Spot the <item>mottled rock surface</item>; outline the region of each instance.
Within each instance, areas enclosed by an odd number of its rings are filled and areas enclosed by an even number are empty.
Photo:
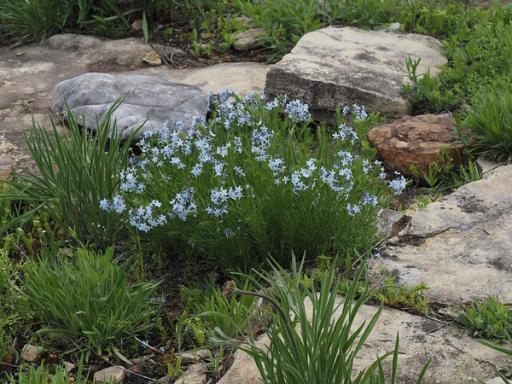
[[[260,28],[251,28],[241,32],[237,35],[233,45],[234,48],[239,51],[250,50],[259,47],[262,43],[263,39],[266,35],[265,31]]]
[[[512,302],[512,197],[512,166],[503,166],[489,173],[486,178],[466,185],[440,200],[430,204],[413,215],[409,225],[387,243],[382,250],[382,258],[374,259],[370,264],[372,271],[377,272],[384,268],[392,272],[397,278],[398,282],[408,285],[424,283],[431,288],[424,293],[432,301],[447,306],[456,305],[468,302],[475,298],[485,298],[490,295],[495,295],[504,302],[508,303]]]
[[[180,122],[185,130],[191,129],[196,119],[205,119],[208,108],[208,99],[206,94],[196,87],[177,83],[172,83],[165,79],[157,76],[144,75],[88,73],[60,83],[54,88],[52,110],[57,113],[64,115],[68,108],[79,120],[81,124],[94,128],[97,120],[102,120],[106,115],[111,105],[122,98],[122,103],[113,113],[119,131],[125,137],[144,124],[143,128],[139,131],[139,135],[148,130],[165,126],[171,128]]]
[[[208,370],[207,366],[203,363],[198,363],[190,366],[181,377],[176,380],[174,384],[207,384],[207,374]]]
[[[428,359],[432,359],[430,368],[426,371],[425,384],[460,384],[477,383],[479,379],[488,379],[495,376],[492,364],[506,364],[507,357],[485,346],[463,333],[460,329],[418,316],[394,309],[385,308],[382,313],[373,331],[357,357],[354,368],[357,372],[372,364],[377,357],[393,350],[398,331],[400,338],[400,352],[398,360],[399,372],[397,382],[407,384],[416,382],[418,374]],[[260,384],[259,374],[254,362],[247,354],[237,351],[235,356],[233,365],[226,375],[220,380],[218,384]],[[378,309],[373,306],[363,305],[356,318],[353,329],[361,325],[364,320],[368,321]],[[269,341],[266,337],[262,337],[259,342],[263,345]],[[389,358],[384,365],[389,371],[390,365]],[[339,316],[341,309],[334,316]],[[307,312],[312,313],[311,306]]]
[[[95,371],[94,377],[95,383],[100,384],[119,384],[123,382],[126,376],[126,370],[121,366],[111,366],[96,372]]]
[[[28,131],[32,124],[32,118],[44,126],[50,125],[48,115],[52,101],[51,92],[57,83],[90,72],[96,72],[150,74],[162,77],[169,81],[198,86],[205,92],[231,88],[239,93],[262,92],[268,67],[258,63],[227,63],[209,67],[185,69],[173,69],[166,66],[150,67],[142,61],[143,56],[153,49],[140,40],[134,39],[108,40],[89,36],[65,34],[54,36],[44,42],[15,48],[0,47],[0,125],[0,156],[2,160],[0,171],[1,175],[8,175],[11,170],[11,163],[15,170],[30,168],[31,164],[23,134]],[[154,46],[159,50],[172,54],[177,49]]]
[[[414,176],[410,169],[414,168],[422,177],[426,174],[430,164],[439,159],[440,152],[444,149],[447,155],[456,163],[460,162],[460,153],[464,146],[455,133],[455,122],[450,114],[434,115],[429,114],[417,116],[407,116],[389,123],[372,128],[367,135],[370,144],[377,149],[378,155],[390,169],[410,176]]]
[[[430,37],[412,34],[402,34],[363,30],[347,27],[341,28],[329,27],[305,34],[290,53],[271,68],[267,75],[266,84],[266,92],[271,95],[284,94],[291,98],[298,98],[308,103],[318,118],[333,116],[336,109],[346,104],[358,103],[366,106],[368,110],[391,116],[403,116],[409,112],[410,107],[402,95],[402,87],[408,80],[405,63],[408,57],[415,59],[422,58],[418,70],[418,75],[427,72],[436,73],[438,65],[445,63],[446,59],[442,53],[440,42]]]

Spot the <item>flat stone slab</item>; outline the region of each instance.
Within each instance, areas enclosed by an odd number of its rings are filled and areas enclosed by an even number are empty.
[[[70,34],[54,35],[44,42],[14,48],[0,47],[0,125],[0,169],[1,177],[6,177],[10,172],[11,163],[15,171],[32,167],[23,134],[32,126],[32,119],[44,126],[49,126],[49,114],[52,101],[51,92],[57,83],[90,72],[101,72],[133,74],[150,74],[162,77],[169,81],[198,86],[205,92],[230,88],[239,93],[262,92],[264,87],[266,73],[269,66],[257,63],[227,63],[208,67],[184,69],[173,69],[166,66],[150,67],[142,61],[145,54],[153,50],[140,39],[107,40],[91,36]],[[170,55],[179,55],[177,48],[156,46],[156,49]]]
[[[145,131],[155,128],[166,127],[173,128],[178,122],[182,124],[184,129],[191,129],[197,119],[205,119],[208,108],[208,96],[197,87],[183,84],[172,83],[167,80],[157,76],[124,74],[87,73],[57,84],[53,91],[53,98],[52,111],[64,115],[68,108],[74,115],[79,117],[79,121],[84,125],[94,128],[97,121],[102,120],[113,103],[122,99],[122,103],[113,113],[119,132],[125,137],[142,125],[144,126],[139,132],[139,137]]]
[[[404,384],[415,383],[419,372],[427,361],[431,358],[431,364],[426,374],[424,383],[429,384],[461,384],[476,383],[480,380],[485,380],[495,377],[493,365],[505,365],[509,362],[507,357],[485,346],[476,340],[469,337],[457,328],[445,325],[441,323],[394,309],[385,308],[382,313],[372,333],[356,358],[354,369],[356,373],[372,364],[377,357],[393,350],[397,333],[399,333],[400,341],[398,364],[399,371],[397,381]],[[218,383],[223,384],[262,384],[255,362],[243,351],[236,351],[233,364],[226,374]],[[363,321],[369,321],[378,309],[373,306],[363,304],[356,318],[353,329],[361,325]],[[258,342],[260,346],[268,345],[268,339],[264,335]],[[391,363],[389,358],[384,365],[388,372]],[[339,316],[340,310],[333,317]],[[310,307],[309,314],[313,313]]]
[[[457,305],[468,302],[475,298],[482,299],[492,295],[507,303],[512,301],[512,165],[497,168],[491,172],[482,180],[467,184],[439,201],[430,204],[413,215],[408,226],[388,242],[381,251],[382,257],[373,259],[370,263],[371,270],[377,273],[383,268],[388,270],[396,276],[399,282],[409,286],[421,283],[426,284],[431,288],[424,293],[432,301],[447,306]]]
[[[367,110],[397,117],[407,114],[410,108],[407,101],[402,97],[402,88],[408,81],[405,63],[408,57],[415,59],[421,58],[418,75],[426,72],[437,73],[437,66],[446,62],[440,42],[434,38],[413,34],[401,34],[378,31],[369,31],[347,27],[341,28],[329,27],[305,34],[290,53],[271,68],[267,75],[266,84],[266,92],[271,95],[284,94],[291,98],[298,98],[308,103],[311,110],[321,117],[332,117],[336,109],[346,104],[358,103],[365,106]]]
[[[131,72],[129,73],[148,74],[154,74],[165,78],[170,81],[182,83],[197,86],[205,92],[212,92],[216,93],[228,88],[241,95],[245,95],[251,93],[263,93],[266,75],[271,66],[260,63],[250,62],[237,62],[235,63],[222,63],[204,67],[188,69],[170,70],[163,68],[146,68]]]

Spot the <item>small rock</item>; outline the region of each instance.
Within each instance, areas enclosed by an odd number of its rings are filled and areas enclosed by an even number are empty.
[[[64,361],[63,364],[64,368],[67,373],[69,373],[75,369],[76,367],[76,365],[70,362]]]
[[[175,380],[171,377],[169,376],[166,376],[162,377],[155,382],[158,384],[170,384]]]
[[[204,360],[210,357],[210,351],[206,349],[201,349],[203,350],[198,350],[193,353],[201,360]]]
[[[143,21],[141,19],[137,19],[131,24],[131,28],[136,31],[138,31],[142,30],[143,26]]]
[[[175,384],[206,384],[207,380],[207,374],[208,370],[206,365],[203,363],[192,364],[185,372],[184,375],[175,381]]]
[[[153,51],[151,51],[144,55],[143,60],[142,58],[143,62],[144,62],[150,65],[155,66],[161,65],[162,63],[160,56],[157,52]]]
[[[96,384],[104,384],[102,383],[109,384],[117,384],[122,383],[126,376],[126,372],[123,366],[112,366],[107,368],[106,368],[96,372],[94,375],[94,379]]]
[[[478,157],[476,161],[476,163],[478,167],[484,176],[493,170],[499,167],[500,166],[506,165],[506,162],[496,162],[482,157]]]
[[[23,348],[21,355],[22,359],[26,361],[34,363],[39,361],[41,358],[41,356],[45,349],[43,347],[37,346],[30,344],[26,344]]]
[[[438,160],[441,150],[445,149],[449,157],[456,163],[460,162],[459,152],[465,147],[459,141],[454,132],[455,123],[450,114],[433,115],[428,114],[414,117],[407,116],[395,121],[372,128],[368,133],[368,139],[371,145],[376,148],[379,156],[391,170],[397,171],[405,175],[416,176],[412,169],[415,168],[419,176],[425,176],[430,164]]]
[[[401,25],[399,22],[395,22],[395,23],[384,24],[376,27],[374,29],[375,31],[390,32],[400,32]]]
[[[206,350],[188,351],[176,354],[181,358],[182,363],[186,364],[195,363],[208,358],[210,354],[209,350],[204,349]]]
[[[200,361],[200,359],[192,352],[184,352],[177,354],[181,359],[182,363],[187,364],[192,363],[196,363]]]
[[[236,17],[236,21],[241,24],[246,26],[250,24],[251,22],[251,18],[245,15],[241,15],[241,16]]]
[[[264,30],[260,28],[252,28],[242,32],[238,34],[235,41],[233,45],[235,49],[239,51],[250,50],[258,47],[262,45],[264,37],[267,35]]]

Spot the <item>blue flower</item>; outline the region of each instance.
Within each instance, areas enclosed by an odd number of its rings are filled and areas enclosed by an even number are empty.
[[[400,175],[399,177],[393,180],[389,181],[389,185],[395,195],[400,195],[405,189],[407,185],[407,181],[404,177]]]
[[[364,193],[363,195],[362,204],[365,205],[369,205],[373,207],[377,207],[378,205],[378,197],[373,195],[369,195],[368,193]]]
[[[269,158],[268,163],[269,168],[274,175],[275,176],[285,171],[286,167],[284,159],[280,158]]]
[[[140,183],[137,179],[134,168],[129,168],[121,172],[121,182],[120,187],[121,191],[128,192],[142,192],[145,188],[144,184]]]
[[[361,211],[361,206],[356,204],[347,204],[347,208],[346,206],[347,211],[350,216],[354,216]]]
[[[308,121],[311,117],[309,110],[309,106],[307,104],[303,103],[299,100],[293,100],[288,102],[285,107],[285,111],[292,120],[296,122],[304,122]]]
[[[178,193],[176,195],[170,202],[171,206],[171,217],[175,216],[184,221],[187,219],[190,214],[194,216],[197,212],[197,205],[193,200],[194,188],[186,188]]]

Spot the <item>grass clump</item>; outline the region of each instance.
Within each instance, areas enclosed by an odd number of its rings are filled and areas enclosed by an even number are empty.
[[[22,201],[32,208],[9,222],[4,228],[21,225],[37,213],[44,213],[60,228],[83,243],[88,243],[99,248],[105,247],[122,237],[124,228],[120,222],[100,209],[98,201],[106,196],[110,196],[118,188],[120,181],[120,173],[126,166],[130,150],[130,144],[133,134],[124,142],[118,134],[115,122],[110,119],[116,105],[114,105],[103,121],[97,123],[95,132],[80,128],[78,122],[72,115],[68,114],[69,133],[62,132],[52,120],[52,133],[34,123],[31,136],[27,138],[29,150],[37,170],[31,175],[18,175],[13,182],[16,189],[9,199],[16,201]]]
[[[128,277],[122,266],[113,264],[113,249],[109,248],[105,253],[98,254],[79,248],[73,257],[67,259],[62,255],[43,255],[41,260],[27,263],[24,269],[25,273],[24,288],[27,310],[34,314],[47,327],[40,332],[56,336],[60,336],[69,341],[73,340],[89,346],[98,353],[111,351],[115,347],[120,347],[127,339],[149,327],[152,309],[149,299],[156,289],[155,284],[146,283],[130,284]]]
[[[235,289],[234,293],[250,295],[263,298],[272,309],[272,320],[265,330],[269,340],[266,348],[259,345],[251,337],[247,342],[237,345],[254,359],[264,384],[278,384],[291,383],[302,384],[345,383],[395,383],[398,375],[398,336],[394,351],[379,358],[370,366],[356,374],[353,364],[359,352],[373,330],[379,318],[382,308],[378,308],[371,318],[361,324],[355,318],[368,297],[367,288],[362,294],[358,294],[363,267],[357,271],[353,281],[342,300],[336,293],[340,282],[334,267],[325,272],[316,284],[305,284],[301,265],[293,263],[290,274],[273,263],[271,272],[256,273],[256,277],[252,278],[257,289],[256,293]],[[392,355],[392,362],[390,372],[385,373],[382,364],[383,360]],[[417,383],[421,383],[427,367],[426,365],[418,377]],[[219,341],[228,339],[218,329]]]
[[[395,277],[390,274],[388,274],[383,283],[383,286],[370,292],[370,298],[384,304],[389,306],[412,310],[425,314],[429,313],[429,304],[428,299],[424,296],[424,292],[430,288],[424,284],[419,284],[408,287],[398,284]]]
[[[37,367],[31,366],[22,366],[18,372],[17,378],[12,375],[8,376],[7,384],[87,384],[92,382],[87,380],[83,375],[81,366],[78,367],[76,376],[71,376],[64,367],[54,367],[51,369],[44,365]]]
[[[507,160],[512,158],[512,87],[507,87],[504,89],[484,89],[475,97],[475,101],[468,109],[465,120],[462,125],[464,130],[465,138],[469,145],[472,145],[475,151],[490,159],[500,161]]]
[[[119,194],[100,203],[115,221],[124,220],[144,238],[147,244],[171,256],[183,254],[217,268],[247,268],[262,263],[269,253],[285,264],[292,250],[313,255],[337,253],[345,254],[354,250],[366,250],[377,238],[376,217],[380,205],[385,205],[394,192],[399,194],[405,186],[405,178],[386,181],[381,164],[374,161],[374,152],[364,140],[366,130],[372,121],[361,108],[359,118],[354,115],[352,129],[340,118],[338,130],[334,134],[325,126],[317,127],[314,133],[307,106],[296,100],[287,102],[283,98],[267,102],[256,95],[244,99],[225,93],[216,101],[212,119],[208,123],[196,125],[195,132],[189,135],[164,128],[150,131],[141,142],[142,155],[132,161],[132,165],[123,171]]]
[[[490,339],[499,339],[512,341],[512,310],[508,305],[501,303],[496,297],[490,297],[485,300],[477,301],[470,304],[459,316],[459,322],[466,327],[472,330],[475,336]]]

